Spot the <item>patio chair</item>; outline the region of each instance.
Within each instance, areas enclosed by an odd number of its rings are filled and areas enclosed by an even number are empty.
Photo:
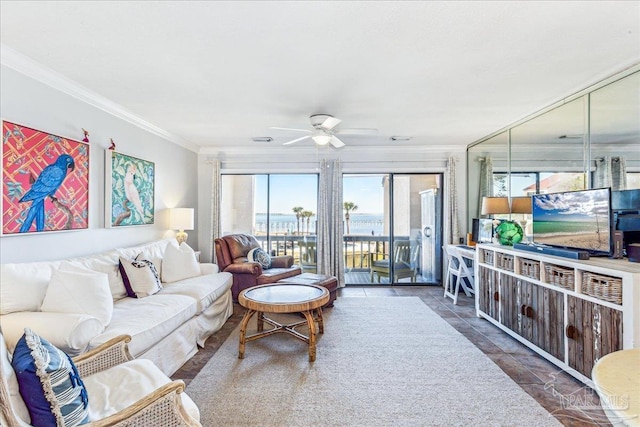
[[[412,283],[416,283],[417,269],[417,263],[420,247],[415,243],[412,248],[410,240],[394,241],[392,257],[394,270],[394,283],[403,278],[411,278]],[[377,282],[380,283],[380,277],[390,278],[391,270],[390,258],[386,254],[382,254],[385,258],[382,259],[378,258],[380,254],[374,253],[370,253],[370,279],[372,284],[374,281],[374,276],[377,276]]]

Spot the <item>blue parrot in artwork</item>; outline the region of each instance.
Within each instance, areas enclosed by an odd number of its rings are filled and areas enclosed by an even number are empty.
[[[67,154],[61,154],[53,164],[46,166],[32,185],[31,188],[18,202],[33,201],[26,218],[20,230],[21,233],[28,232],[35,218],[37,232],[44,230],[45,215],[44,202],[47,196],[53,196],[64,180],[68,169],[75,170],[75,164],[73,158]]]

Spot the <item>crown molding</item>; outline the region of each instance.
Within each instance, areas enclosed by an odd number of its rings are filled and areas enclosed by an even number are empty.
[[[118,104],[96,93],[74,81],[39,63],[0,42],[0,64],[64,93],[151,133],[184,148],[197,153],[200,148],[196,145],[184,140],[139,117]]]
[[[382,146],[346,146],[337,150],[330,147],[318,149],[315,147],[290,147],[275,146],[254,148],[248,147],[226,146],[201,146],[199,152],[202,155],[238,155],[250,153],[252,156],[274,154],[287,157],[288,155],[297,156],[301,154],[305,154],[322,155],[326,157],[331,157],[340,158],[341,154],[346,155],[356,154],[359,155],[381,155],[385,156],[394,155],[405,155],[431,153],[447,153],[454,154],[461,153],[465,154],[467,146],[463,145],[425,144],[421,145],[401,146],[386,145]]]

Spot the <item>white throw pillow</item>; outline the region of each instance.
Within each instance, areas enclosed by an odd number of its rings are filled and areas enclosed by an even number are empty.
[[[109,283],[113,299],[116,300],[126,297],[127,293],[119,269],[119,253],[115,250],[110,251],[95,255],[75,259],[71,262],[93,271],[105,273],[108,275]]]
[[[34,312],[39,310],[45,295],[48,284],[51,278],[52,272],[59,266],[60,262],[39,262],[37,263],[16,263],[0,264],[0,315],[4,315],[15,312],[28,311]]]
[[[155,294],[162,288],[157,270],[152,261],[141,259],[130,260],[120,257],[120,268],[124,284],[129,297],[134,298],[141,298]]]
[[[163,261],[162,276],[162,281],[168,283],[182,280],[200,275],[200,267],[194,253],[193,249],[183,242],[179,247],[169,244],[166,249]]]
[[[113,312],[113,301],[109,285],[108,274],[90,270],[65,262],[53,273],[41,307],[41,311],[65,313],[86,314],[97,318],[105,328],[110,323]]]

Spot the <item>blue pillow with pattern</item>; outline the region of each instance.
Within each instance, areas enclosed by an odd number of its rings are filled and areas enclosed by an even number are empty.
[[[256,262],[262,265],[262,269],[267,269],[271,268],[272,264],[272,260],[268,253],[261,248],[255,248],[250,250],[246,257],[249,262]]]
[[[20,393],[28,409],[31,419],[31,424],[36,427],[63,426],[67,427],[81,425],[89,422],[88,409],[88,398],[86,390],[75,365],[69,356],[36,334],[30,328],[25,328],[25,332],[18,342],[13,353],[12,364],[17,377]]]

